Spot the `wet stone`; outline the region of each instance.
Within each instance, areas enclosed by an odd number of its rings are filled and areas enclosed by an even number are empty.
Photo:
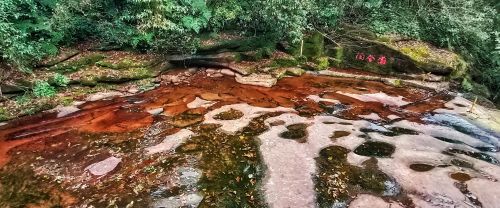
[[[472,169],[473,168],[473,164],[467,161],[462,160],[458,159],[452,159],[450,162],[451,164],[455,166],[464,168],[468,168]]]
[[[458,172],[450,174],[450,178],[451,178],[460,182],[463,182],[468,181],[472,179],[471,176],[465,173],[461,172]]]
[[[283,132],[279,135],[281,138],[294,140],[300,143],[305,143],[307,140],[307,129],[306,131],[307,125],[305,124],[295,124],[287,126],[288,131]]]
[[[409,129],[398,127],[393,127],[389,129],[391,131],[397,135],[418,135],[419,133],[419,132]]]
[[[157,109],[153,109],[146,111],[150,114],[153,115],[157,115],[161,114],[164,110],[163,108],[155,108]]]
[[[102,176],[107,174],[115,169],[121,161],[121,158],[117,158],[113,156],[104,160],[90,165],[85,168],[85,170],[87,170],[93,175],[98,176]]]
[[[443,152],[443,154],[453,155],[454,154],[460,154],[475,158],[480,160],[485,161],[492,164],[499,165],[500,163],[496,158],[485,153],[480,152],[476,152],[451,148]]]
[[[456,144],[463,144],[463,142],[456,140],[443,137],[433,137],[435,138],[442,141],[449,143]]]
[[[395,197],[401,193],[401,187],[387,175],[378,169],[377,162],[374,158],[364,162],[364,168],[352,165],[347,162],[347,154],[351,151],[341,146],[331,146],[321,150],[319,156],[316,160],[318,168],[318,172],[314,179],[317,192],[317,198],[319,207],[338,207],[335,205],[346,205],[346,203],[354,199],[357,194],[362,193],[369,193],[378,196]]]
[[[355,149],[354,152],[355,153],[359,155],[373,157],[389,157],[393,154],[395,150],[394,146],[388,143],[375,141],[369,141],[362,144]]]
[[[468,204],[474,205],[470,207],[483,207],[482,203],[479,200],[477,196],[476,196],[468,190],[468,187],[466,183],[462,182],[458,182],[454,183],[455,187],[460,190],[467,200]]]
[[[230,109],[229,111],[222,112],[214,116],[214,119],[219,120],[235,120],[240,118],[244,116],[243,112],[234,109]]]
[[[423,164],[417,163],[416,164],[412,164],[408,167],[411,167],[409,168],[417,172],[426,172],[431,170],[435,168],[435,166],[427,164]]]
[[[284,123],[286,122],[282,120],[279,120],[269,123],[270,126],[278,126],[286,124]]]
[[[190,126],[196,124],[200,123],[204,120],[203,115],[202,113],[197,112],[194,110],[189,110],[179,115],[174,117],[171,124],[175,126],[175,127],[182,128]]]

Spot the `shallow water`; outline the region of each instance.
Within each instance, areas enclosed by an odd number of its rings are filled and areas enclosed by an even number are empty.
[[[79,110],[59,118],[57,112],[40,114],[11,121],[0,128],[0,207],[46,206],[197,207],[344,207],[351,204],[368,206],[371,201],[395,207],[462,207],[473,206],[493,207],[499,203],[500,193],[498,189],[500,173],[497,133],[463,115],[462,108],[467,108],[467,103],[450,106],[453,96],[415,89],[390,87],[381,83],[310,75],[282,79],[272,89],[238,84],[232,77],[208,77],[202,72],[197,72],[187,83],[175,86],[163,86],[142,94],[90,102],[78,106]],[[151,115],[148,111],[160,108],[164,110],[160,115]]]

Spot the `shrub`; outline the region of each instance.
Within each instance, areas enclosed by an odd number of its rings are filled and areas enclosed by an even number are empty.
[[[53,84],[60,87],[64,87],[68,85],[70,81],[67,77],[61,74],[57,73],[55,74],[54,75],[52,79],[53,80]]]
[[[55,95],[56,93],[56,89],[48,83],[49,82],[39,80],[38,82],[37,80],[33,89],[33,94],[37,97],[51,97]]]

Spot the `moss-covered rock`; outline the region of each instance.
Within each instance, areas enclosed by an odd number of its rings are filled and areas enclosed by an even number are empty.
[[[227,40],[221,39],[215,39],[211,38],[208,42],[212,42],[209,44],[201,44],[197,51],[198,54],[210,54],[226,52],[230,51],[233,52],[239,52],[254,51],[262,49],[271,50],[275,50],[277,41],[277,36],[273,34],[260,36],[252,37],[240,37]]]
[[[468,66],[461,56],[451,51],[435,47],[427,43],[419,41],[397,41],[399,42],[389,43],[389,46],[396,49],[415,63],[416,67],[421,69],[425,72],[429,72],[437,74],[450,75],[454,78],[462,77],[467,74]]]
[[[106,56],[102,54],[89,54],[91,55],[84,56],[75,60],[71,61],[64,62],[60,64],[54,66],[50,68],[50,70],[64,73],[71,72],[75,72],[86,67],[93,65],[97,62],[102,60],[107,57]]]
[[[452,78],[462,78],[467,75],[468,66],[461,56],[449,50],[438,48],[422,41],[401,39],[395,39],[390,37],[378,38],[374,35],[359,34],[359,29],[355,32],[345,33],[350,35],[342,35],[340,39],[335,43],[326,46],[326,53],[331,59],[331,66],[346,68],[356,68],[380,74],[397,74],[402,73],[417,74],[430,73],[449,76]]]
[[[301,55],[309,59],[313,59],[321,57],[325,55],[325,42],[324,37],[322,34],[318,33],[312,33],[314,34],[305,35],[303,41],[300,41],[296,43],[288,44],[283,44],[284,49],[289,53],[295,56],[299,56]]]
[[[100,61],[96,62],[96,65],[102,67],[118,70],[120,70],[132,68],[142,68],[147,67],[152,65],[152,63],[146,62],[147,63],[139,62],[126,58],[125,58],[115,63],[107,61]]]
[[[286,73],[287,75],[296,76],[300,76],[305,73],[305,70],[301,68],[295,67],[289,67],[291,68],[287,68],[287,72]]]
[[[123,70],[115,70],[107,68],[95,68],[83,71],[80,73],[72,74],[73,82],[79,83],[86,86],[94,86],[101,82],[106,83],[121,83],[130,81],[134,80],[138,80],[147,78],[151,78],[157,76],[160,72],[154,69],[146,67],[140,68],[131,68]]]

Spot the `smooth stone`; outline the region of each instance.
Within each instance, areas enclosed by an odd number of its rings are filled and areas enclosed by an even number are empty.
[[[195,100],[187,104],[187,107],[191,109],[202,107],[207,108],[215,104],[215,102],[213,101],[209,101],[202,99],[198,97],[196,97]]]
[[[155,108],[157,109],[152,109],[147,111],[148,113],[153,115],[157,115],[161,114],[164,110],[163,108]]]
[[[114,170],[121,161],[123,159],[112,156],[104,160],[90,165],[85,168],[85,170],[87,170],[93,175],[97,176],[101,176],[105,175]]]
[[[158,200],[153,203],[153,207],[169,208],[188,207],[196,207],[200,204],[203,199],[203,198],[200,194],[196,193],[191,193],[193,194],[174,196]]]
[[[248,76],[244,76],[240,77],[236,76],[235,80],[239,83],[242,84],[258,86],[264,87],[268,87],[268,88],[273,86],[277,83],[277,79],[268,74],[252,74]]]
[[[63,117],[67,115],[71,114],[75,112],[80,111],[80,109],[74,106],[64,106],[66,107],[61,107],[56,109],[58,112],[57,116],[58,118]]]
[[[305,70],[300,68],[294,67],[292,68],[287,68],[287,74],[289,74],[295,76],[300,76],[304,74],[305,72]]]
[[[129,89],[128,92],[134,94],[139,92],[139,90],[135,87],[133,87]]]
[[[9,123],[5,122],[1,122],[0,125],[1,126],[7,125]]]
[[[86,101],[94,101],[101,100],[107,98],[119,96],[123,96],[123,93],[119,92],[100,92],[95,94],[94,94],[87,97]]]
[[[235,73],[232,71],[228,69],[223,69],[219,71],[221,72],[220,73],[224,75],[231,76],[235,76]]]
[[[149,155],[162,152],[175,150],[175,149],[183,143],[190,137],[195,133],[191,131],[186,129],[181,129],[180,131],[172,135],[166,136],[162,142],[154,146],[153,146],[146,148],[147,154]]]

